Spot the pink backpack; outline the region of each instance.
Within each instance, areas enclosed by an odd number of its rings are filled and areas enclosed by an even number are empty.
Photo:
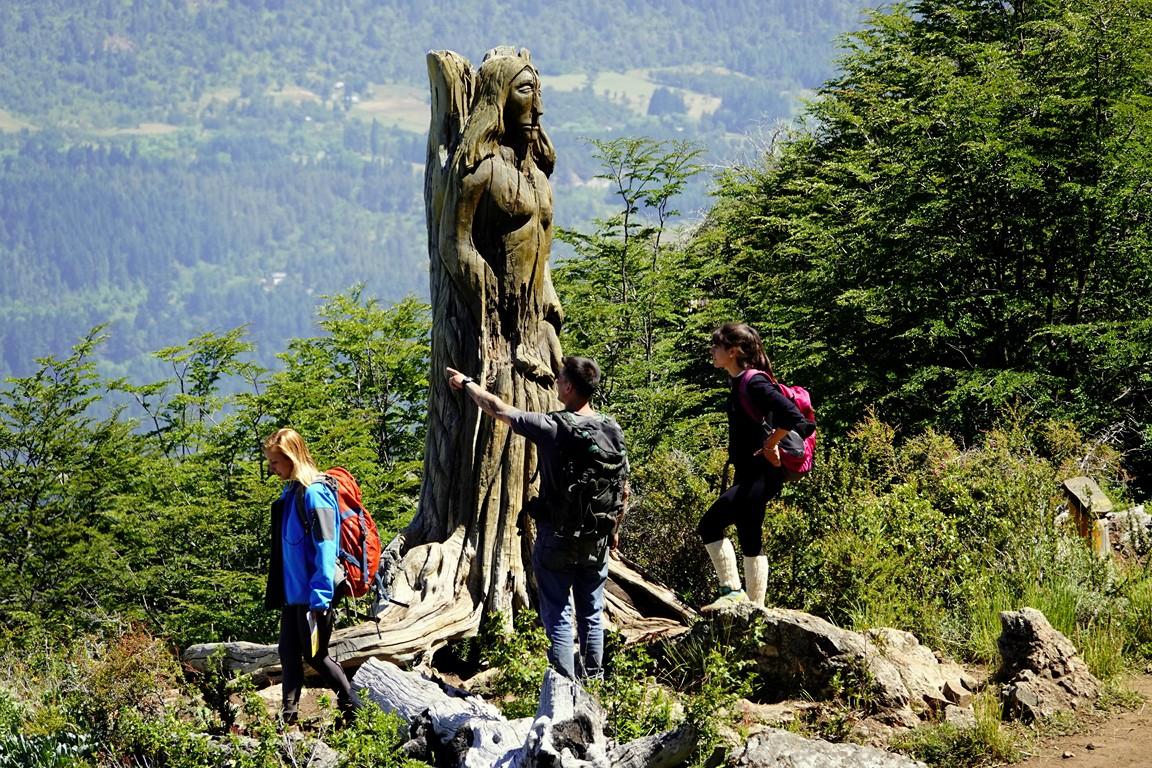
[[[765,419],[752,402],[747,391],[750,380],[757,375],[762,375],[779,388],[782,393],[794,403],[804,418],[815,425],[816,417],[810,394],[806,388],[799,386],[788,386],[778,382],[771,371],[763,371],[755,369],[747,369],[741,375],[738,385],[738,395],[742,407],[746,414],[755,421],[761,422]],[[781,463],[788,481],[801,480],[813,467],[816,442],[816,430],[806,437],[802,437],[794,431],[779,443]]]

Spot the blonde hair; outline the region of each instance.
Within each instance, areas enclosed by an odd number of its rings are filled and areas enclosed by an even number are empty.
[[[290,479],[300,482],[303,486],[308,486],[321,475],[301,435],[292,428],[281,428],[266,438],[263,444],[263,450],[266,454],[274,450],[278,451],[288,458],[293,467]]]

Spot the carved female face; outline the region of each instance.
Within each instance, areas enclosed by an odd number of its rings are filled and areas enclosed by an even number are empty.
[[[526,66],[516,75],[510,86],[503,113],[505,134],[529,136],[539,129],[539,119],[543,112],[539,81],[535,71]]]

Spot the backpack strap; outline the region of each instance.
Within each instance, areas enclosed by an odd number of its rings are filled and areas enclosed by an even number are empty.
[[[577,423],[576,417],[570,410],[552,411],[560,427],[558,434],[561,454],[568,458],[572,458],[571,453],[574,446],[578,439],[577,432],[580,428]]]
[[[776,382],[773,376],[767,372],[752,368],[748,368],[741,373],[737,386],[737,393],[742,409],[749,418],[756,422],[764,421],[764,416],[754,404],[751,399],[748,390],[751,379],[758,375],[763,375],[771,382],[775,384]]]
[[[306,531],[311,535],[312,518],[307,513],[305,498],[307,487],[298,481],[293,481],[296,487],[293,491],[293,505],[296,509],[301,522]],[[327,474],[321,474],[312,482],[322,482],[338,497],[338,487],[335,479]],[[339,506],[337,497],[337,511]],[[337,529],[337,539],[339,533]]]
[[[766,371],[750,368],[745,370],[741,373],[737,388],[738,396],[743,410],[754,421],[763,421],[764,417],[755,406],[748,392],[749,382],[757,375],[763,375],[786,397],[796,404],[796,395],[791,388],[779,382],[770,370]]]

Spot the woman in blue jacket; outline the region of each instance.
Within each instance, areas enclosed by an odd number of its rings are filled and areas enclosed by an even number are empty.
[[[272,552],[266,599],[268,606],[282,610],[278,650],[282,668],[283,707],[282,718],[286,724],[295,723],[304,680],[303,661],[307,662],[336,694],[339,708],[346,716],[362,705],[341,667],[327,652],[334,621],[333,606],[341,570],[337,568],[339,515],[335,493],[318,470],[302,437],[294,430],[285,428],[275,432],[264,441],[263,449],[270,472],[286,482],[282,494],[273,505],[272,524]],[[312,642],[313,626],[316,630],[317,643]]]

